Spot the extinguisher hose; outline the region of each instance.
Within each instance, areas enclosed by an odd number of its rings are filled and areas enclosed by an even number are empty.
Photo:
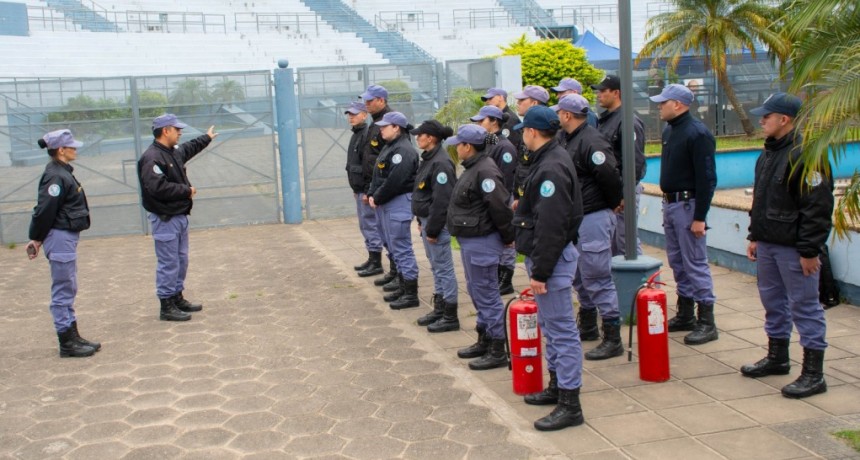
[[[507,323],[509,306],[516,300],[520,297],[513,297],[506,303],[504,312],[503,317],[504,324],[505,344],[505,352],[507,360],[508,368],[510,370],[512,370],[512,366],[510,349],[509,340],[510,338],[508,332],[508,321]]]
[[[634,314],[636,310],[637,306],[637,301],[640,291],[648,286],[648,283],[643,283],[636,291],[635,295],[633,297],[632,303],[629,314],[628,323],[629,329],[628,352],[628,362],[632,361],[632,345],[634,325]]]

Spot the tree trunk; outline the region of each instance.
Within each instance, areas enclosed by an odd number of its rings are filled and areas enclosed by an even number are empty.
[[[755,133],[755,129],[742,106],[739,102],[733,88],[729,82],[727,76],[724,72],[715,72],[721,87],[723,88],[729,101],[736,112],[744,131],[747,136],[751,136]]]

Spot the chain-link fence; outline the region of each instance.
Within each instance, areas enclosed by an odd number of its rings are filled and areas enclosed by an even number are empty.
[[[188,164],[188,176],[198,190],[193,211],[192,226],[199,227],[272,222],[279,221],[276,157],[274,146],[271,74],[267,71],[241,73],[96,79],[61,79],[0,81],[0,240],[3,244],[25,241],[39,179],[49,158],[36,142],[45,132],[68,127],[83,144],[73,165],[75,175],[86,191],[92,216],[92,227],[85,235],[94,236],[148,232],[148,225],[141,207],[136,168],[137,159],[152,142],[151,119],[165,112],[174,112],[190,126],[183,131],[183,139],[188,140],[204,133],[213,124],[220,135],[204,152]]]

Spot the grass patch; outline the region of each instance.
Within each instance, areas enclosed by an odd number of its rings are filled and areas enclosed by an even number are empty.
[[[717,151],[725,150],[744,149],[755,149],[763,147],[764,139],[760,136],[746,137],[748,136],[729,136],[725,137],[716,137],[716,147]],[[661,152],[661,141],[650,141],[646,143],[645,150],[645,155],[659,155]]]
[[[15,249],[17,247],[16,243],[12,242],[7,244],[7,248],[11,250]]]
[[[856,451],[860,452],[860,430],[844,430],[833,433],[836,437],[844,441],[852,448]]]
[[[228,299],[230,299],[230,300],[238,298],[238,294],[236,293],[231,293],[228,295]]]

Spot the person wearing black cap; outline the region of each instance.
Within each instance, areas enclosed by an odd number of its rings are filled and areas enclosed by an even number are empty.
[[[212,125],[205,134],[179,145],[182,129],[189,127],[171,113],[154,118],[152,125],[154,141],[138,160],[138,176],[141,188],[142,206],[149,212],[148,219],[151,225],[157,259],[156,276],[156,293],[160,303],[160,321],[186,321],[191,319],[191,312],[202,310],[202,305],[191,303],[183,297],[184,286],[189,261],[188,216],[192,208],[196,189],[191,185],[186,172],[186,164],[209,145],[217,135]]]
[[[383,273],[381,258],[383,245],[378,228],[376,211],[369,206],[365,193],[367,187],[362,156],[364,152],[367,136],[370,126],[367,122],[367,109],[364,103],[357,101],[352,101],[345,111],[352,133],[347,149],[347,158],[346,167],[348,182],[354,194],[360,231],[364,239],[365,247],[368,252],[368,259],[363,263],[353,268],[363,277],[377,275]]]
[[[37,203],[33,210],[29,231],[30,240],[26,246],[29,259],[34,260],[43,246],[50,266],[52,280],[50,309],[58,339],[60,357],[86,357],[92,355],[101,348],[101,344],[84,339],[78,333],[74,304],[77,291],[77,248],[80,232],[90,227],[90,215],[85,192],[73,174],[73,168],[70,163],[77,158],[77,149],[84,145],[75,140],[68,128],[47,133],[38,142],[39,147],[47,150],[51,159],[39,181]]]
[[[780,390],[788,398],[803,398],[828,391],[823,372],[824,354],[827,346],[825,314],[818,297],[821,250],[831,232],[834,201],[832,180],[824,164],[807,172],[802,157],[802,138],[795,128],[794,121],[801,107],[801,99],[780,91],[772,95],[750,113],[761,117],[760,124],[766,137],[763,151],[756,164],[753,200],[750,215],[747,257],[756,263],[758,288],[765,311],[765,331],[768,337],[768,352],[766,357],[753,364],[741,367],[741,373],[749,378],[788,374],[790,370],[789,343],[793,324],[797,329],[803,349],[803,361],[800,377]]]
[[[458,310],[458,288],[451,248],[451,236],[446,227],[448,207],[456,179],[454,163],[442,145],[443,140],[453,135],[453,130],[435,120],[427,120],[411,132],[416,138],[416,142],[422,153],[413,191],[412,212],[417,217],[426,255],[430,263],[434,281],[434,293],[432,298],[433,310],[417,320],[418,325],[426,326],[428,331],[434,333],[459,330]]]
[[[717,182],[715,159],[715,139],[705,125],[688,112],[694,96],[691,91],[682,84],[670,84],[658,95],[649,98],[659,106],[660,118],[667,123],[662,135],[662,144],[660,186],[663,193],[663,224],[665,236],[667,257],[676,281],[678,294],[677,315],[668,322],[669,331],[693,331],[683,338],[686,345],[698,345],[719,339],[714,317],[714,307],[715,297],[707,254],[706,219]],[[698,320],[694,313],[698,306]]]
[[[598,85],[592,85],[592,89],[597,92],[598,104],[606,110],[599,117],[597,128],[611,143],[615,157],[618,170],[623,180],[622,130],[621,91],[621,82],[619,77],[615,75],[607,75]],[[635,211],[638,215],[640,197],[644,189],[640,182],[646,172],[646,165],[644,152],[645,144],[645,124],[634,111],[633,120],[634,154],[636,175],[636,196]],[[612,241],[612,256],[625,255],[626,249],[625,220],[622,206],[615,215],[617,221]],[[637,234],[637,254],[642,255],[641,243]]]
[[[565,148],[570,155],[575,167],[581,190],[584,217],[579,229],[576,246],[579,256],[573,284],[579,298],[580,308],[578,322],[581,340],[596,340],[600,337],[597,321],[599,311],[603,327],[603,340],[597,347],[585,353],[586,360],[601,360],[621,356],[624,351],[621,336],[621,325],[617,291],[612,275],[611,239],[616,222],[613,210],[620,204],[622,197],[621,179],[617,170],[612,148],[606,138],[595,128],[587,124],[586,113],[590,112],[588,100],[577,94],[572,94],[562,98],[552,109],[557,111],[565,138]]]
[[[371,116],[370,126],[366,135],[362,153],[364,179],[366,184],[364,202],[369,205],[369,196],[368,189],[373,179],[378,157],[385,145],[386,141],[381,135],[380,128],[376,123],[382,120],[383,116],[392,111],[388,103],[388,91],[381,85],[371,85],[359,96],[365,104],[367,111]],[[381,214],[381,208],[376,208],[377,218],[377,232],[382,240],[382,244],[388,251],[390,270],[381,278],[375,280],[374,285],[383,287],[384,292],[397,292],[400,288],[397,268],[387,240]],[[372,276],[371,272],[359,271],[358,276]]]
[[[550,107],[532,107],[518,126],[529,149],[529,173],[520,193],[520,202],[515,212],[513,224],[516,229],[516,250],[525,255],[531,290],[538,305],[538,322],[546,340],[546,359],[551,381],[542,392],[525,396],[524,401],[532,405],[557,405],[550,414],[534,422],[535,428],[542,431],[557,430],[585,423],[579,398],[582,381],[582,349],[578,330],[572,309],[572,284],[577,265],[578,253],[575,246],[583,216],[582,198],[576,172],[570,156],[557,142],[556,134],[561,125],[558,116]]]
[[[514,183],[517,165],[516,156],[517,151],[514,145],[506,138],[502,127],[508,116],[495,106],[485,106],[469,119],[482,127],[488,132],[486,141],[488,154],[496,163],[504,177],[505,187],[511,194],[509,203],[513,202]],[[499,290],[501,295],[507,295],[515,292],[512,282],[515,271],[516,257],[516,250],[512,247],[505,247],[499,265]]]
[[[512,212],[508,205],[509,193],[505,188],[503,176],[494,162],[486,153],[486,130],[474,123],[459,126],[457,135],[447,139],[444,144],[456,146],[458,157],[465,170],[458,180],[453,192],[447,215],[448,230],[457,238],[460,245],[468,292],[477,311],[476,329],[479,334],[476,343],[457,352],[459,358],[477,358],[467,364],[471,370],[485,370],[508,366],[505,350],[504,307],[498,288],[498,267],[503,247],[513,244],[514,230],[511,224]]]
[[[507,99],[508,95],[506,91],[500,88],[490,88],[481,98],[484,102],[486,106],[494,106],[509,116],[504,120],[501,132],[517,149],[522,142],[521,133],[512,128],[521,121],[516,112],[507,104]]]
[[[413,128],[401,112],[388,112],[375,125],[380,128],[380,134],[385,141],[385,146],[377,159],[376,169],[368,190],[369,202],[370,206],[381,210],[381,222],[388,247],[398,268],[399,289],[384,297],[392,310],[418,307],[418,267],[415,259],[411,237],[410,223],[412,219],[411,199],[419,161],[417,152],[412,144],[408,132]]]

